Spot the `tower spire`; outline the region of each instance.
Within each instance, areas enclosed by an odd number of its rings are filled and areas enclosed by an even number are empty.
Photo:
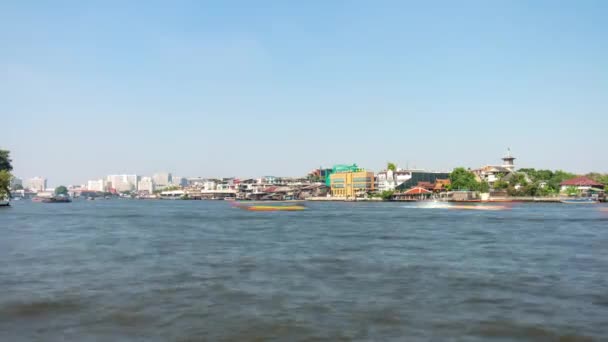
[[[512,156],[510,148],[510,146],[507,150],[507,154],[506,156],[502,158],[503,162],[503,167],[504,167],[512,171],[514,170],[514,161],[516,158]]]

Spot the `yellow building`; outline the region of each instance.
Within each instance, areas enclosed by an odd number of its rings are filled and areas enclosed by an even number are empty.
[[[334,173],[330,175],[330,187],[332,196],[339,197],[349,197],[349,198],[362,196],[366,192],[374,190],[374,173],[367,171],[361,170],[359,171]]]

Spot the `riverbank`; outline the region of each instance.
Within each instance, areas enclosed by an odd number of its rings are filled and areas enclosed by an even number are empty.
[[[372,198],[356,198],[336,197],[310,197],[305,200],[310,201],[327,201],[348,202],[382,202],[385,201],[381,198],[376,197]]]

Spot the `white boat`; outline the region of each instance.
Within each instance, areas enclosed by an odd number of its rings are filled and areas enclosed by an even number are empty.
[[[7,197],[1,197],[0,200],[0,207],[9,206],[10,204],[9,198]]]

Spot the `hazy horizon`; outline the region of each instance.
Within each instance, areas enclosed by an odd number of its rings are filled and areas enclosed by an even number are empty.
[[[377,172],[389,161],[405,166],[437,170],[498,164],[510,146],[519,168],[561,169],[575,173],[608,172],[608,158],[603,156],[608,118],[608,22],[608,1],[534,1],[485,2],[479,1],[418,3],[387,1],[309,1],[304,3],[227,1],[223,2],[198,2],[194,1],[130,3],[112,1],[6,2],[0,4],[0,37],[3,43],[0,63],[0,118],[4,124],[0,148],[10,150],[16,177],[46,176],[50,185],[79,184],[111,174],[129,173],[147,176],[164,170],[183,177],[217,177],[302,176],[315,167],[354,163]]]

